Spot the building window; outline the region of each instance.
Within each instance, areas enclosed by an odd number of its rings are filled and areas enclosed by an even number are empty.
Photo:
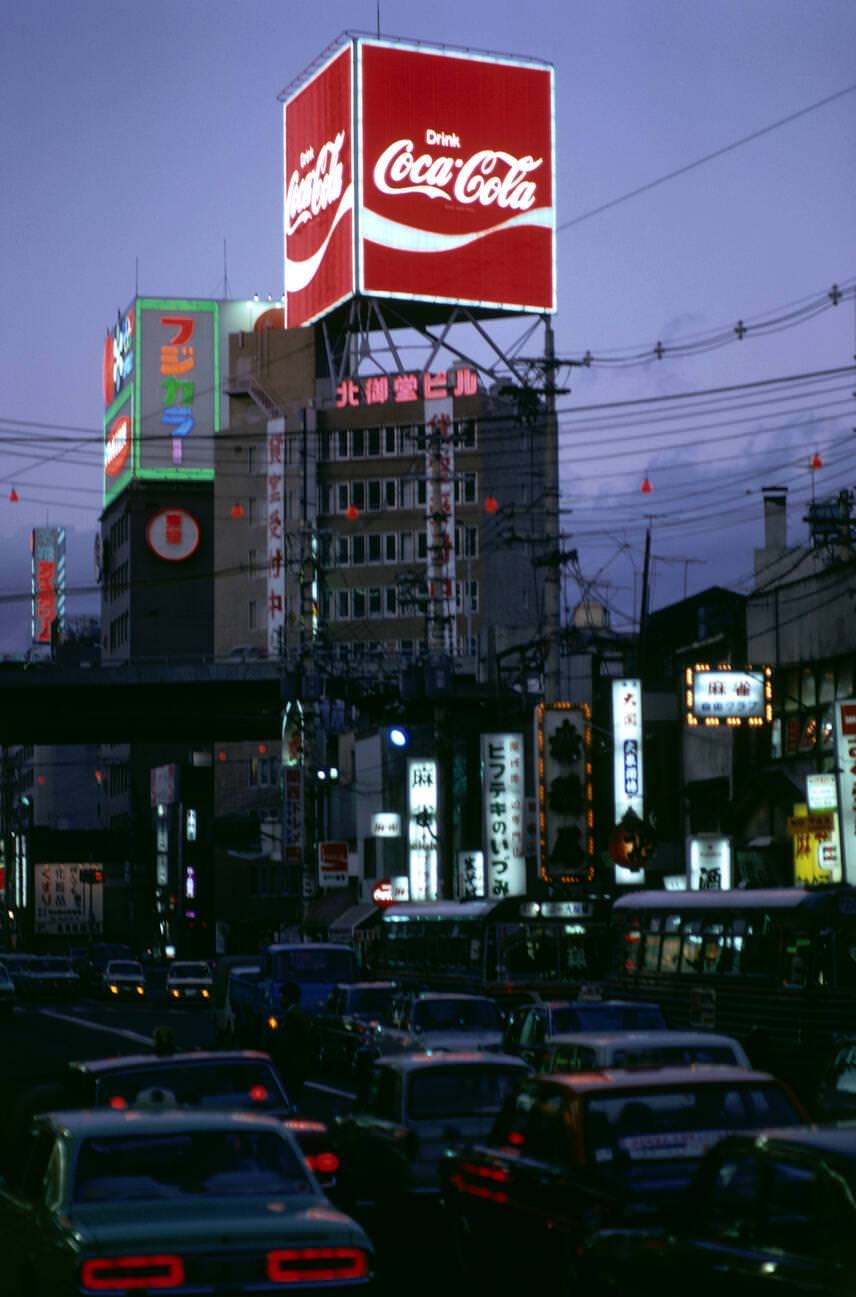
[[[336,614],[337,620],[348,620],[350,616],[350,591],[346,590],[340,590],[336,592]]]
[[[364,429],[359,428],[351,429],[351,457],[355,459],[365,457],[366,452],[365,447],[366,438]]]
[[[418,478],[415,484],[416,490],[416,504],[420,506],[425,506],[427,499],[427,484],[424,478]],[[455,485],[456,489],[458,485],[457,479]]]
[[[347,566],[349,561],[349,537],[345,535],[338,535],[335,539],[335,559],[337,566]]]
[[[247,448],[247,470],[249,475],[254,475],[257,471],[257,449],[254,445]]]
[[[258,625],[257,610],[257,603],[254,599],[248,602],[248,609],[247,624],[249,630],[256,630]]]
[[[319,484],[318,489],[318,510],[320,514],[328,515],[333,511],[332,506],[333,495],[332,488],[329,484]]]
[[[382,597],[380,588],[375,587],[368,590],[368,615],[371,617],[380,617],[382,614]]]
[[[337,458],[340,460],[347,460],[349,457],[349,452],[348,429],[340,429],[337,433]]]
[[[426,532],[421,531],[417,533],[417,558],[424,561],[428,559],[428,540]]]
[[[454,497],[456,503],[474,503],[477,498],[477,474],[473,473],[468,473],[455,478],[454,487]]]
[[[467,450],[472,450],[477,448],[477,424],[475,419],[466,419],[458,422],[456,430],[457,436],[457,444],[459,448]]]
[[[395,586],[390,585],[385,587],[385,611],[387,616],[397,616],[397,590]]]
[[[385,479],[383,485],[383,490],[384,508],[393,509],[397,507],[397,479]]]
[[[257,574],[257,565],[258,561],[256,549],[251,547],[248,551],[247,569],[248,573],[248,577],[252,580]]]
[[[399,534],[399,558],[401,562],[405,563],[413,561],[414,551],[413,532],[403,532]]]
[[[368,429],[367,437],[368,445],[368,454],[370,458],[381,455],[381,429],[378,427]]]
[[[366,617],[366,598],[365,591],[361,590],[354,590],[352,593],[352,615],[354,619],[361,619]]]
[[[369,480],[367,485],[368,489],[367,493],[368,507],[368,511],[379,511],[382,505],[381,492],[381,482],[378,480]]]
[[[397,430],[395,426],[386,426],[383,430],[384,454],[390,456],[395,456],[397,447]]]
[[[354,565],[365,564],[365,535],[355,535],[352,539],[352,561]]]
[[[384,561],[390,563],[395,563],[397,556],[397,538],[396,533],[389,533],[384,535]]]
[[[347,483],[339,483],[336,488],[337,492],[337,511],[341,513],[345,513],[349,506],[349,492]]]
[[[351,483],[351,494],[352,504],[358,509],[363,511],[366,507],[366,497],[365,482],[360,480]]]
[[[378,563],[382,561],[382,537],[380,533],[369,533],[368,538],[368,563]]]

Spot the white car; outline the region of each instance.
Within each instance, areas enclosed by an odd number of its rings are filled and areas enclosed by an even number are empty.
[[[567,1073],[622,1069],[638,1070],[668,1066],[699,1065],[752,1066],[744,1047],[733,1037],[712,1032],[665,1029],[609,1032],[579,1032],[558,1034],[545,1044],[538,1068],[540,1072]]]
[[[132,998],[143,1000],[146,994],[146,979],[142,966],[138,961],[128,960],[114,960],[107,963],[103,976],[103,984],[104,992],[108,998]]]
[[[507,1096],[531,1073],[527,1064],[509,1055],[473,1050],[457,1052],[405,1053],[379,1058],[371,1073],[365,1098],[349,1115],[336,1117],[332,1130],[333,1143],[340,1158],[340,1190],[344,1201],[369,1201],[395,1203],[403,1195],[434,1195],[440,1192],[439,1165],[447,1150],[478,1142],[487,1137]]]
[[[194,1002],[206,1005],[211,1000],[213,988],[213,977],[209,965],[204,961],[174,961],[169,967],[166,977],[166,991],[168,999],[175,1003]]]

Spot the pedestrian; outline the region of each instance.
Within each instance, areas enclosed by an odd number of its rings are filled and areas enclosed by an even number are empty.
[[[281,1006],[277,1021],[277,1027],[271,1043],[271,1054],[285,1086],[288,1096],[295,1105],[299,1106],[302,1102],[303,1090],[311,1065],[314,1047],[314,1032],[312,1020],[300,1004],[301,992],[299,985],[293,982],[285,982],[281,988],[280,997]]]

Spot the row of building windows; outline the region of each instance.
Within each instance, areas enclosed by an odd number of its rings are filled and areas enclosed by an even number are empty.
[[[318,514],[323,515],[345,514],[352,507],[360,511],[377,512],[384,510],[407,510],[423,507],[427,504],[428,484],[424,476],[409,478],[393,478],[357,480],[318,484]],[[478,473],[456,473],[454,480],[454,504],[475,504],[478,500]]]
[[[126,595],[129,587],[130,564],[126,561],[117,565],[111,570],[106,584],[105,597],[107,602],[111,602]]]
[[[323,593],[321,601],[321,619],[330,622],[375,618],[423,615],[427,604],[427,593],[423,584],[420,582],[409,588],[403,584],[327,591]],[[479,604],[479,584],[477,580],[455,582],[455,611],[468,615],[477,613]]]
[[[428,531],[409,532],[339,533],[322,535],[319,560],[322,570],[378,564],[396,564],[428,560]],[[479,557],[479,534],[478,527],[455,527],[455,558],[471,560]],[[266,576],[267,569],[256,548],[252,547],[247,552],[246,572],[250,581]]]
[[[391,669],[397,666],[412,664],[427,657],[428,647],[426,639],[393,639],[381,641],[338,641],[328,647],[332,662],[340,667],[387,668]],[[478,653],[478,638],[474,635],[458,635],[455,641],[455,652],[459,659],[474,659]]]
[[[129,538],[130,516],[126,511],[118,517],[111,525],[109,533],[109,542],[110,548],[113,553],[121,546],[127,543]]]
[[[109,637],[109,650],[114,651],[127,644],[129,639],[129,613],[126,611],[110,622]]]
[[[405,456],[425,451],[428,435],[423,424],[406,425],[390,425],[379,427],[324,430],[319,432],[319,460],[326,462],[367,458]],[[466,450],[477,450],[477,421],[473,419],[455,421],[453,427],[455,449]]]

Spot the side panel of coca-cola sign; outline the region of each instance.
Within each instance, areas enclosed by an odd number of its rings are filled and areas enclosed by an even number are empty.
[[[476,304],[512,310],[555,310],[554,241],[553,75],[550,66],[362,39],[357,42],[359,103],[358,194],[359,289],[366,294]]]
[[[293,328],[316,319],[355,291],[353,205],[353,45],[349,42],[284,104],[284,226],[286,325]]]

